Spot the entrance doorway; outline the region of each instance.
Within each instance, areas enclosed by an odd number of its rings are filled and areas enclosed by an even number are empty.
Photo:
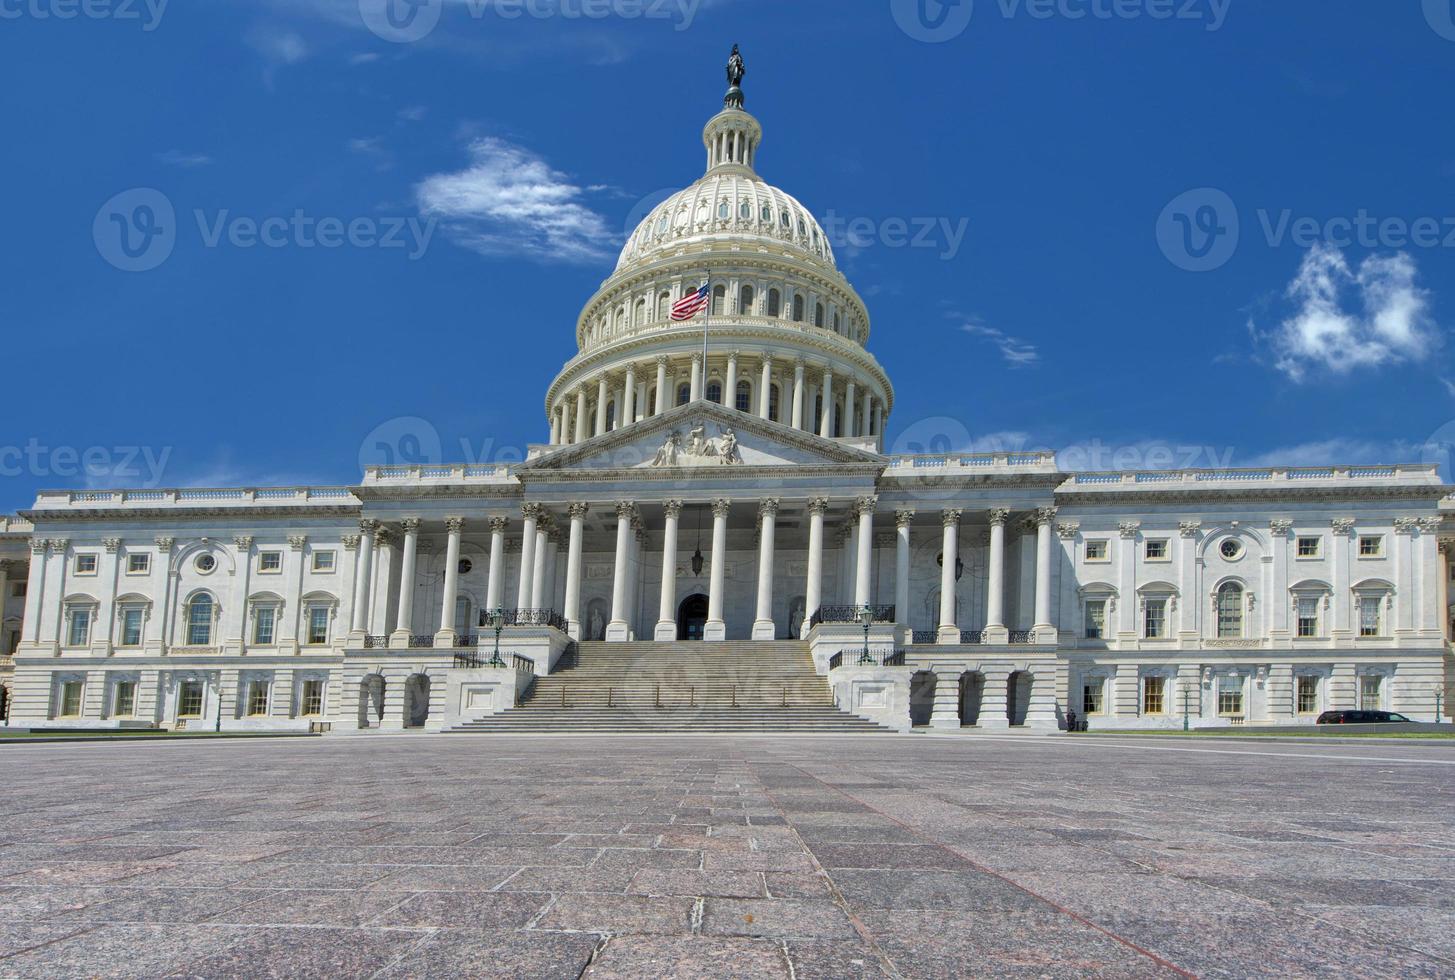
[[[702,641],[708,616],[708,597],[701,594],[695,594],[685,599],[679,606],[678,615],[678,639],[686,641]]]

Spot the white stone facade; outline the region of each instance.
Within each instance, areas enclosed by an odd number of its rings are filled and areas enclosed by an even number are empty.
[[[754,171],[762,130],[750,114],[730,107],[707,124],[708,175],[650,213],[576,326],[577,353],[547,389],[547,438],[522,464],[373,467],[356,487],[50,492],[0,533],[0,546],[28,543],[0,560],[5,631],[16,630],[10,723],[32,727],[105,728],[134,725],[232,730],[438,730],[460,719],[503,711],[575,641],[803,640],[844,707],[894,726],[1058,727],[1072,710],[1104,728],[1306,723],[1326,708],[1376,706],[1433,721],[1445,681],[1450,567],[1439,545],[1444,488],[1433,466],[1344,467],[1065,475],[1049,453],[882,455],[895,393],[869,350],[869,312],[840,272],[824,232],[796,200],[764,183]],[[903,651],[903,665],[858,667],[852,654],[867,638],[855,619],[868,606],[873,651]],[[671,306],[707,282],[713,303],[705,318],[674,323]],[[498,609],[504,666],[491,665]]]

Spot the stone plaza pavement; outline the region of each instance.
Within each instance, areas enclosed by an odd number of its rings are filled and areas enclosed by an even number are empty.
[[[1455,747],[1362,741],[1345,745],[1030,737],[531,738],[401,736],[293,740],[0,746],[0,977],[696,977],[1245,976],[1455,976]]]

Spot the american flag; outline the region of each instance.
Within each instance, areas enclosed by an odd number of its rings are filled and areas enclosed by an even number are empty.
[[[704,283],[699,290],[682,298],[671,308],[671,320],[676,321],[684,321],[693,319],[696,315],[708,308],[711,302],[709,291],[709,284]]]

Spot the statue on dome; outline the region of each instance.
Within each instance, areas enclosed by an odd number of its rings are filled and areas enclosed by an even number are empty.
[[[730,87],[724,101],[725,108],[742,109],[744,104],[744,97],[741,88],[741,84],[745,75],[745,64],[737,44],[734,44],[726,69],[728,82]]]

